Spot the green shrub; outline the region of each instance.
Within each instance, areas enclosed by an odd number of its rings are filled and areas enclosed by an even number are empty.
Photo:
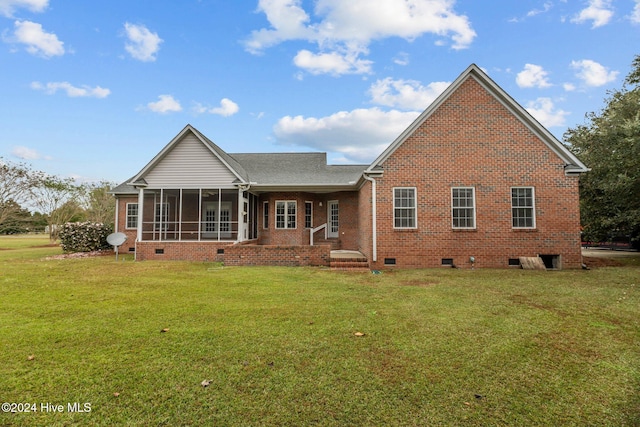
[[[107,224],[87,222],[77,222],[64,224],[59,233],[59,238],[64,252],[87,252],[112,248],[105,238],[113,232],[112,226]]]

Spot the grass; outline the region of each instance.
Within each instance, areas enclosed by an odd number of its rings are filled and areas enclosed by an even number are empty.
[[[0,252],[0,343],[0,401],[36,403],[37,413],[0,413],[0,425],[329,425],[577,425],[640,425],[640,268],[633,266],[574,271],[472,270],[439,269],[385,272],[380,275],[339,273],[317,268],[224,268],[208,263],[115,261],[115,256],[45,261],[43,256],[61,252],[59,248],[32,248],[27,244]],[[67,403],[90,403],[90,413],[70,413]],[[63,413],[42,411],[41,403],[63,404]]]

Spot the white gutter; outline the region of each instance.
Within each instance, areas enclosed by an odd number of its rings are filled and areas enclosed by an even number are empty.
[[[365,173],[364,173],[362,177],[372,183],[372,252],[373,262],[377,262],[377,205],[376,198],[377,200],[376,191],[376,183],[375,179]]]

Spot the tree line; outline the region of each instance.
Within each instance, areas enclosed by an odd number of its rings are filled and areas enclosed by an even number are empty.
[[[567,131],[564,136],[565,143],[591,170],[580,177],[580,197],[581,219],[583,230],[583,240],[599,242],[620,239],[628,242],[636,248],[640,249],[640,55],[636,55],[632,62],[632,69],[626,78],[621,89],[609,91],[605,106],[601,111],[586,114],[586,123]]]
[[[7,161],[0,157],[0,234],[12,234],[48,231],[51,239],[56,240],[58,227],[68,222],[89,221],[98,223],[113,224],[115,212],[115,199],[109,192],[114,185],[105,181],[94,183],[77,183],[74,179],[55,176],[34,170],[27,164]]]

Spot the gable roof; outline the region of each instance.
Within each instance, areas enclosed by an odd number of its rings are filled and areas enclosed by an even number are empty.
[[[475,64],[471,64],[430,106],[381,153],[379,157],[372,162],[364,173],[372,173],[380,172],[381,166],[395,151],[401,145],[461,86],[469,77],[474,79],[552,150],[565,164],[565,173],[570,174],[587,172],[589,169],[527,111],[520,105]]]
[[[188,123],[178,135],[171,140],[140,172],[127,182],[130,185],[134,186],[138,185],[145,186],[144,176],[163,160],[171,150],[184,138],[187,133],[191,133],[216,157],[222,162],[225,166],[236,178],[238,183],[248,183],[248,176],[245,170],[239,163],[223,150],[192,126]]]
[[[317,152],[297,153],[242,153],[228,154],[191,125],[187,125],[184,129],[165,146],[139,173],[110,191],[114,194],[129,195],[138,194],[136,187],[146,187],[145,176],[151,172],[173,149],[190,132],[215,156],[223,163],[236,178],[235,184],[251,184],[252,189],[266,191],[280,190],[287,191],[296,190],[321,191],[325,192],[354,189],[367,165],[327,165],[326,153]]]

